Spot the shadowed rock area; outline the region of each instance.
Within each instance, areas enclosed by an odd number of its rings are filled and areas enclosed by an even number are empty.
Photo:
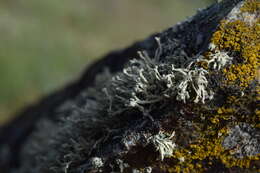
[[[260,2],[256,0],[224,0],[200,11],[194,16],[160,33],[154,35],[123,50],[111,53],[88,68],[79,80],[43,99],[37,104],[27,108],[13,122],[0,129],[0,162],[1,170],[5,172],[26,173],[42,172],[59,173],[114,172],[131,173],[218,172],[250,172],[255,173],[260,171],[260,122],[259,99],[260,88],[259,84],[260,20]]]

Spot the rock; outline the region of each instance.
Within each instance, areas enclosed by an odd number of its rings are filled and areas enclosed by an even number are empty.
[[[37,128],[26,142],[21,152],[21,166],[13,172],[83,173],[88,172],[155,172],[242,172],[260,172],[260,122],[259,99],[260,89],[257,72],[260,61],[260,2],[256,0],[225,0],[199,12],[195,16],[138,44],[138,53],[133,53],[134,57],[124,57],[130,62],[118,71],[106,70],[100,71],[95,78],[95,82],[79,92],[73,99],[64,99],[55,109],[53,115],[57,121],[52,122],[47,116],[37,123]]]
[[[252,127],[248,124],[244,123],[240,123],[232,128],[228,135],[224,138],[222,145],[225,148],[229,150],[232,150],[232,154],[235,155],[236,155],[237,158],[243,158],[249,156],[254,156],[260,153],[260,131],[257,129]]]

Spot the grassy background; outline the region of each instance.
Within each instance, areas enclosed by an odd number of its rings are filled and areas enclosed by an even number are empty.
[[[135,41],[142,39],[153,33],[163,30],[195,13],[198,8],[202,8],[213,2],[209,0],[102,0],[0,0],[0,90],[0,124],[13,117],[11,115],[22,107],[34,101],[53,90],[60,87],[78,76],[89,63],[112,50],[126,47]]]

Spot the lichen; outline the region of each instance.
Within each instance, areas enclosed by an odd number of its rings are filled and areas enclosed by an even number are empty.
[[[237,158],[243,158],[247,156],[252,157],[250,156],[255,156],[260,153],[260,145],[259,147],[260,139],[260,131],[250,125],[246,123],[241,123],[231,128],[229,133],[224,139],[222,145],[225,149],[228,149],[232,151],[232,155],[236,157]]]
[[[229,123],[227,122],[240,121],[244,121],[244,117],[242,117],[237,108],[236,104],[239,104],[239,108],[240,107],[246,106],[246,101],[249,98],[242,98],[228,97],[224,107],[215,108],[214,114],[211,114],[212,110],[208,111],[202,109],[198,109],[196,114],[201,114],[201,124],[204,124],[200,133],[202,135],[197,141],[185,148],[182,148],[176,151],[172,156],[173,160],[171,161],[173,166],[168,165],[168,172],[197,172],[193,170],[197,170],[199,172],[204,172],[217,165],[212,165],[212,163],[218,162],[219,165],[223,164],[225,168],[237,167],[257,171],[257,166],[253,164],[255,161],[259,160],[259,150],[256,155],[247,155],[241,158],[237,158],[234,156],[235,150],[225,148],[223,144],[224,139],[230,134],[231,134],[231,130],[224,125]],[[260,116],[254,115],[254,114],[255,108],[249,110],[253,111],[250,117],[246,116],[253,125],[260,122],[254,119]],[[250,145],[250,140],[256,142],[251,136],[249,141],[249,139],[245,141],[245,145]]]
[[[175,133],[174,131],[170,136],[168,136],[161,131],[156,135],[152,136],[148,139],[155,147],[158,152],[159,150],[160,156],[161,161],[163,161],[165,157],[168,157],[172,155],[174,150],[176,146],[177,145],[173,143],[172,139]]]
[[[260,49],[260,28],[259,21],[252,26],[248,26],[245,22],[238,20],[234,21],[222,21],[219,28],[213,35],[212,39],[212,43],[216,45],[218,50],[227,51],[231,54],[236,55],[236,59],[233,60],[233,65],[226,67],[223,71],[225,78],[227,84],[232,85],[238,85],[242,88],[248,87],[251,82],[256,79],[257,75],[257,70],[259,66],[260,54],[259,55]]]
[[[68,125],[66,133],[62,132],[62,140],[67,145],[55,145],[56,149],[61,150],[62,154],[58,159],[58,163],[52,160],[58,167],[65,166],[67,172],[74,169],[84,172],[91,171],[116,172],[167,172],[171,173],[180,172],[188,173],[197,172],[212,172],[216,170],[220,172],[229,172],[233,169],[238,172],[259,172],[260,148],[259,149],[260,113],[259,107],[260,91],[258,78],[260,45],[259,34],[260,20],[256,20],[252,23],[247,23],[244,19],[235,17],[231,19],[222,20],[210,39],[210,43],[207,50],[194,54],[191,50],[189,54],[184,51],[175,51],[176,47],[172,48],[174,43],[164,38],[155,37],[158,47],[155,51],[146,50],[139,52],[139,59],[133,59],[122,71],[114,75],[111,80],[106,81],[103,89],[97,88],[88,96],[84,97],[87,101],[83,108],[78,110],[68,118]],[[236,9],[236,16],[240,13],[259,13],[259,1],[249,0],[243,4],[241,9]],[[178,45],[181,49],[187,46],[182,44]],[[89,140],[87,148],[84,139]],[[71,141],[67,141],[67,136],[71,137]]]
[[[243,12],[258,13],[259,13],[260,9],[260,4],[259,0],[247,0],[243,5],[240,10]]]
[[[219,130],[211,129],[213,127],[208,126],[207,132],[202,132],[203,136],[197,141],[185,148],[181,148],[173,153],[172,158],[168,160],[162,169],[166,170],[169,172],[203,172],[208,171],[211,169],[222,169],[223,166],[227,168],[236,167],[247,169],[249,169],[252,171],[256,171],[258,170],[257,166],[253,164],[253,162],[259,160],[260,153],[256,155],[250,156],[246,156],[242,158],[238,158],[234,157],[234,151],[231,149],[229,150],[223,147],[223,141],[225,136],[229,133],[228,129],[224,128]]]
[[[233,58],[229,56],[227,52],[222,51],[218,51],[218,50],[213,53],[210,53],[208,56],[208,60],[206,59],[200,61],[205,61],[207,64],[207,68],[211,68],[210,67],[214,70],[219,70],[226,66],[226,65],[230,64]]]
[[[221,105],[210,109],[206,106],[192,111],[195,115],[200,115],[199,124],[203,126],[198,130],[201,135],[199,138],[187,147],[177,149],[172,156],[172,158],[168,160],[167,164],[162,166],[162,169],[172,172],[204,172],[213,169],[237,168],[246,169],[256,172],[260,171],[259,166],[254,162],[260,160],[260,152],[258,147],[257,149],[259,135],[254,137],[253,136],[254,131],[259,134],[260,122],[259,99],[259,87],[257,81],[258,77],[257,73],[260,63],[260,36],[259,20],[255,20],[256,22],[252,25],[241,20],[222,20],[218,28],[213,35],[211,41],[208,52],[205,52],[203,57],[197,60],[197,65],[209,71],[210,76],[215,70],[220,70],[223,75],[220,88],[224,89],[231,86],[240,88],[241,95],[228,95],[222,99]],[[249,0],[244,3],[241,9],[241,12],[259,13],[259,1]],[[241,123],[248,123],[248,127],[250,132],[244,132],[238,128],[241,127]],[[251,87],[246,94],[242,92]],[[252,90],[252,85],[256,87]],[[213,163],[218,163],[217,167]],[[238,140],[243,137],[243,140]],[[228,126],[234,126],[233,128]]]
[[[155,38],[158,44],[158,48],[153,57],[147,51],[139,52],[140,59],[132,60],[122,73],[118,73],[104,91],[109,99],[109,105],[108,113],[113,116],[121,114],[125,111],[136,110],[140,111],[144,116],[148,115],[153,122],[155,117],[151,117],[151,113],[166,107],[162,106],[173,102],[175,104],[172,109],[167,108],[168,112],[172,118],[168,116],[163,116],[168,118],[167,127],[162,123],[160,128],[164,129],[146,139],[155,149],[159,154],[155,160],[150,152],[144,152],[144,156],[149,162],[145,164],[136,163],[131,160],[131,151],[125,156],[124,160],[130,167],[132,171],[139,172],[143,172],[148,165],[152,168],[159,169],[164,172],[204,172],[217,169],[226,171],[230,168],[244,169],[251,171],[259,171],[259,166],[254,162],[258,162],[260,155],[259,150],[256,146],[259,142],[255,133],[259,134],[259,128],[260,112],[257,108],[258,96],[260,92],[256,82],[259,63],[260,42],[259,41],[259,20],[255,23],[251,25],[242,20],[230,20],[226,19],[221,21],[218,28],[212,36],[210,45],[207,51],[188,60],[175,64],[171,64],[171,55],[167,55],[166,61],[161,61],[164,47],[159,38]],[[183,131],[178,130],[177,125],[181,121],[191,122],[196,137],[182,135]],[[255,6],[249,3],[255,3],[255,1],[248,1],[242,7],[244,12],[246,8],[254,8],[245,12],[255,12]],[[251,132],[238,133],[238,127],[246,123]],[[211,88],[208,84],[214,80],[216,75],[219,79],[218,84]],[[172,136],[164,134],[176,131],[176,138],[173,143]],[[236,88],[240,91],[240,95],[235,92],[230,92],[226,89],[232,88]],[[244,135],[248,137],[242,141],[237,139]],[[239,146],[252,149],[252,151],[246,151]],[[217,95],[219,93],[223,94],[221,98]],[[179,103],[185,105],[180,107]]]
[[[212,99],[214,94],[208,86],[207,70],[196,66],[196,59],[190,62],[186,67],[180,68],[176,67],[168,62],[160,62],[161,50],[160,38],[157,38],[158,46],[155,56],[151,58],[147,51],[139,52],[140,59],[135,59],[130,62],[129,66],[124,69],[122,73],[119,73],[112,78],[111,84],[107,86],[106,90],[105,90],[109,98],[112,98],[110,102],[111,108],[109,112],[113,115],[121,113],[127,110],[137,109],[146,115],[152,110],[156,108],[153,106],[157,103],[164,102],[167,100],[177,100],[186,103],[189,99],[189,102],[202,103]],[[144,109],[149,106],[151,110]],[[189,62],[183,62],[184,64]]]

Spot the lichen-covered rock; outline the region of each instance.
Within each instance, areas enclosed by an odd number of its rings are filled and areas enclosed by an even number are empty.
[[[225,0],[199,12],[193,17],[159,34],[154,38],[157,48],[144,50],[139,53],[139,58],[130,61],[128,65],[120,72],[114,74],[104,71],[105,78],[97,78],[95,87],[88,89],[74,101],[63,106],[59,124],[42,125],[38,132],[34,133],[24,149],[22,155],[22,167],[15,172],[52,172],[56,173],[115,172],[153,173],[160,172],[242,172],[260,172],[260,119],[259,100],[260,88],[259,84],[260,42],[260,2],[256,0]]]
[[[260,153],[260,131],[256,129],[251,127],[250,125],[242,123],[238,124],[240,125],[237,125],[231,129],[229,133],[224,139],[222,145],[225,148],[230,150],[234,150],[232,152],[233,155],[236,155],[237,158],[242,158],[248,156],[254,156]]]

